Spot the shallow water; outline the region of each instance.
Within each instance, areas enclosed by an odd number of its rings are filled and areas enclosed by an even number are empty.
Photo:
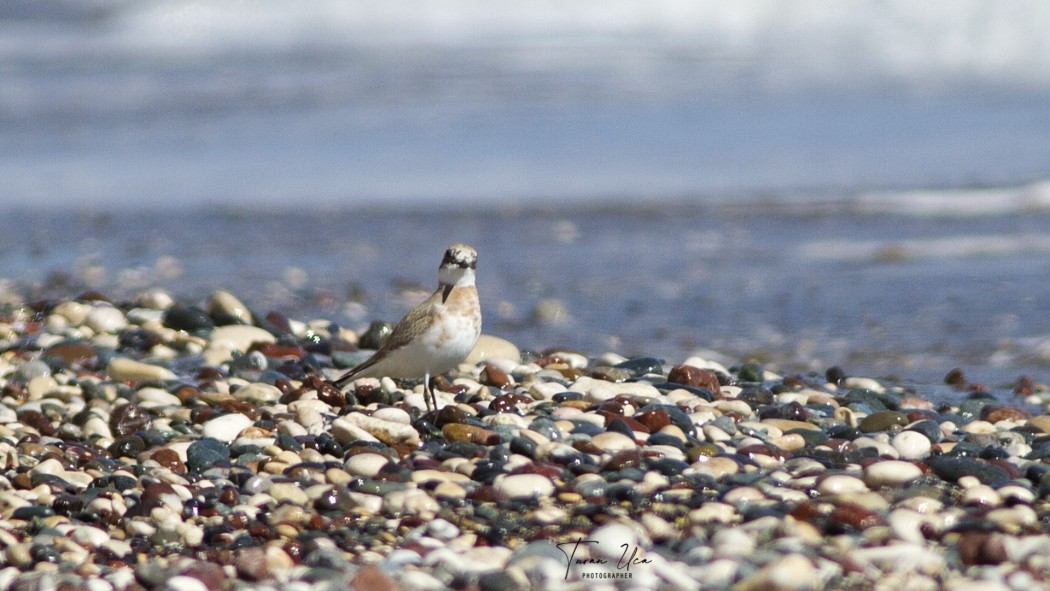
[[[435,283],[435,270],[443,248],[453,241],[469,242],[479,249],[479,286],[484,306],[485,330],[534,351],[563,345],[592,355],[611,350],[627,355],[654,355],[676,363],[705,348],[728,355],[728,361],[756,358],[781,371],[821,371],[838,364],[854,375],[896,376],[922,383],[937,383],[952,367],[962,367],[971,379],[1002,387],[1024,374],[1050,377],[1050,293],[1047,245],[1039,238],[1050,232],[1050,214],[1041,212],[960,217],[841,213],[834,205],[802,213],[786,208],[699,207],[667,203],[640,208],[618,205],[521,207],[511,211],[401,212],[374,209],[273,213],[221,210],[10,215],[0,222],[0,275],[10,280],[9,290],[29,299],[69,296],[89,287],[123,300],[145,287],[160,286],[189,301],[201,301],[217,288],[230,289],[258,312],[277,310],[297,319],[325,318],[359,330],[374,318],[395,321]],[[565,312],[538,321],[533,313],[542,306]]]

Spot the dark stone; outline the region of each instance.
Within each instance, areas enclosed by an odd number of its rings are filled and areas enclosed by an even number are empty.
[[[214,323],[207,313],[203,310],[197,307],[176,303],[165,311],[162,320],[163,326],[176,330],[185,331],[191,333],[208,330],[214,327]]]
[[[892,411],[879,411],[866,416],[858,425],[859,430],[864,433],[871,433],[894,430],[898,430],[910,422],[903,413]]]
[[[740,381],[752,383],[761,383],[763,380],[764,369],[759,365],[754,363],[744,363],[737,371],[737,376]]]
[[[662,374],[662,360],[650,357],[641,357],[639,358],[629,359],[615,365],[614,368],[627,370],[637,376],[649,374]]]
[[[963,476],[972,475],[985,484],[992,486],[1000,485],[1010,480],[1009,474],[1002,468],[983,461],[966,457],[938,456],[929,459],[927,463],[937,476],[945,480],[956,482]]]
[[[842,368],[838,366],[832,366],[825,371],[825,378],[828,383],[837,385],[849,377]]]
[[[958,368],[954,368],[948,372],[944,379],[945,384],[961,389],[966,387],[967,381],[962,369]]]
[[[386,322],[376,321],[371,323],[369,327],[359,340],[359,345],[361,349],[378,350],[389,337],[393,331],[393,324]]]
[[[124,457],[133,458],[139,454],[146,450],[146,445],[142,438],[136,435],[123,437],[115,441],[109,446],[108,451],[116,458]]]
[[[192,443],[187,450],[187,465],[190,470],[194,472],[202,472],[217,464],[223,464],[228,462],[230,458],[230,450],[228,445],[218,440],[211,438],[203,438]]]
[[[519,436],[512,438],[509,444],[509,448],[512,453],[518,454],[527,457],[531,459],[535,459],[536,448],[536,444],[532,441],[524,437]]]
[[[662,433],[654,433],[646,440],[646,445],[664,445],[671,446],[684,451],[685,445],[683,441],[677,437]]]
[[[505,571],[496,571],[482,574],[478,580],[478,587],[479,591],[524,591],[525,587],[516,579],[512,575]]]
[[[569,401],[578,401],[583,399],[583,393],[569,391],[556,394],[552,397],[553,402],[560,404]]]
[[[939,424],[932,420],[928,420],[919,421],[914,423],[907,428],[907,430],[915,431],[923,435],[933,443],[938,443],[944,439]]]
[[[895,411],[900,410],[900,403],[890,395],[877,393],[873,391],[865,389],[852,389],[844,395],[845,405],[856,404],[866,405],[873,412],[877,412],[891,410]]]

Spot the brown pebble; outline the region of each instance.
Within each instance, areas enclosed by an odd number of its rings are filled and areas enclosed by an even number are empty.
[[[644,458],[639,450],[635,449],[618,452],[612,455],[603,467],[606,470],[615,471],[642,466],[644,463]]]
[[[665,410],[655,409],[634,415],[633,418],[648,428],[650,432],[655,432],[672,423],[669,415]]]
[[[238,575],[250,581],[261,581],[270,577],[266,557],[265,550],[260,547],[251,547],[247,548],[241,548],[236,551],[236,555],[234,563]]]
[[[857,531],[866,529],[870,527],[885,525],[884,520],[875,513],[858,505],[852,504],[845,504],[834,509],[830,516],[830,525],[834,531]]]
[[[300,347],[296,346],[256,342],[249,347],[248,352],[258,351],[268,358],[279,360],[295,360],[303,358],[306,354],[306,351]]]
[[[42,355],[45,358],[55,358],[60,359],[67,365],[71,366],[90,367],[95,365],[98,359],[98,355],[95,349],[88,345],[81,343],[61,343],[46,349]]]
[[[209,591],[229,588],[227,576],[221,565],[231,564],[232,558],[229,550],[217,550],[207,558],[207,562],[194,560],[188,567],[180,571],[181,575],[199,580]]]
[[[485,385],[498,388],[503,389],[511,385],[511,380],[507,373],[496,367],[490,364],[486,364],[480,375],[480,382]]]
[[[443,426],[441,430],[445,438],[451,442],[466,442],[489,446],[499,445],[502,441],[502,437],[498,434],[492,431],[477,426],[464,424],[451,423]]]
[[[110,418],[109,425],[113,433],[120,437],[124,437],[138,431],[148,431],[152,421],[152,419],[149,413],[134,403],[129,403],[117,407],[113,410]]]
[[[446,405],[439,410],[435,416],[434,423],[438,428],[442,428],[446,425],[464,423],[471,418],[471,414],[455,405]]]
[[[965,389],[967,382],[963,370],[959,368],[954,368],[948,372],[944,379],[944,383],[959,389]]]
[[[56,430],[49,419],[45,415],[39,411],[33,410],[26,410],[17,413],[17,417],[20,422],[36,431],[42,435],[47,436],[51,436],[55,434]]]
[[[619,420],[625,423],[636,433],[651,433],[649,427],[635,419],[624,415],[619,415],[603,411],[598,411],[598,414],[604,418],[606,428],[613,420]]]
[[[1026,376],[1022,376],[1018,380],[1013,389],[1014,394],[1021,396],[1028,396],[1034,393],[1035,389],[1035,384],[1033,378]]]
[[[533,401],[529,398],[518,394],[508,393],[497,397],[490,402],[489,409],[498,413],[506,413],[508,412],[519,413],[519,405],[524,405]]]
[[[710,370],[703,370],[693,366],[683,365],[673,367],[668,376],[668,381],[705,390],[713,394],[716,398],[720,398],[721,386],[716,373]]]
[[[175,473],[186,473],[187,469],[185,465],[179,457],[178,453],[173,450],[166,448],[161,448],[151,453],[150,458],[158,463],[162,466],[170,470]]]
[[[981,409],[982,419],[993,424],[1003,420],[1009,420],[1017,422],[1026,420],[1030,418],[1029,414],[1021,409],[1010,407],[997,407],[988,405]]]
[[[177,495],[176,491],[170,484],[159,482],[155,482],[145,486],[140,497],[140,502],[144,510],[149,511],[163,504],[161,497],[168,495]]]
[[[371,565],[361,567],[351,580],[349,585],[356,591],[398,591],[398,587],[393,578],[386,576],[381,570]]]
[[[994,565],[1004,563],[1008,558],[1004,543],[1001,535],[981,532],[965,532],[960,535],[958,546],[959,559],[967,566]]]

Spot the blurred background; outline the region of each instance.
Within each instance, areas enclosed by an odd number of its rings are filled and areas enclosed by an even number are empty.
[[[361,327],[374,317],[395,320],[431,286],[442,249],[452,241],[472,242],[481,252],[480,280],[488,331],[533,349],[567,345],[588,353],[650,354],[676,361],[705,348],[799,372],[842,363],[848,370],[937,380],[953,366],[968,367],[977,378],[1003,382],[1050,367],[1050,4],[1039,1],[695,1],[315,0],[11,0],[0,4],[0,275],[7,301],[71,296],[89,287],[122,299],[153,285],[195,302],[224,286],[255,307]]]

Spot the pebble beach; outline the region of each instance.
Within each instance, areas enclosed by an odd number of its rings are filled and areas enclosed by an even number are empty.
[[[694,356],[674,360],[555,349],[535,351],[487,334],[460,368],[437,379],[439,411],[427,415],[419,382],[363,379],[343,394],[327,381],[368,356],[390,330],[380,321],[357,333],[326,320],[290,318],[277,311],[256,315],[232,293],[217,290],[204,301],[183,302],[161,289],[145,289],[126,301],[109,301],[102,293],[5,306],[0,317],[0,588],[26,590],[408,589],[790,589],[1025,590],[1044,587],[1050,574],[1050,463],[1050,390],[1023,376],[1006,389],[970,383],[962,369],[943,376],[950,395],[935,403],[904,384],[849,374],[846,368],[783,374],[745,360],[729,364]]]

